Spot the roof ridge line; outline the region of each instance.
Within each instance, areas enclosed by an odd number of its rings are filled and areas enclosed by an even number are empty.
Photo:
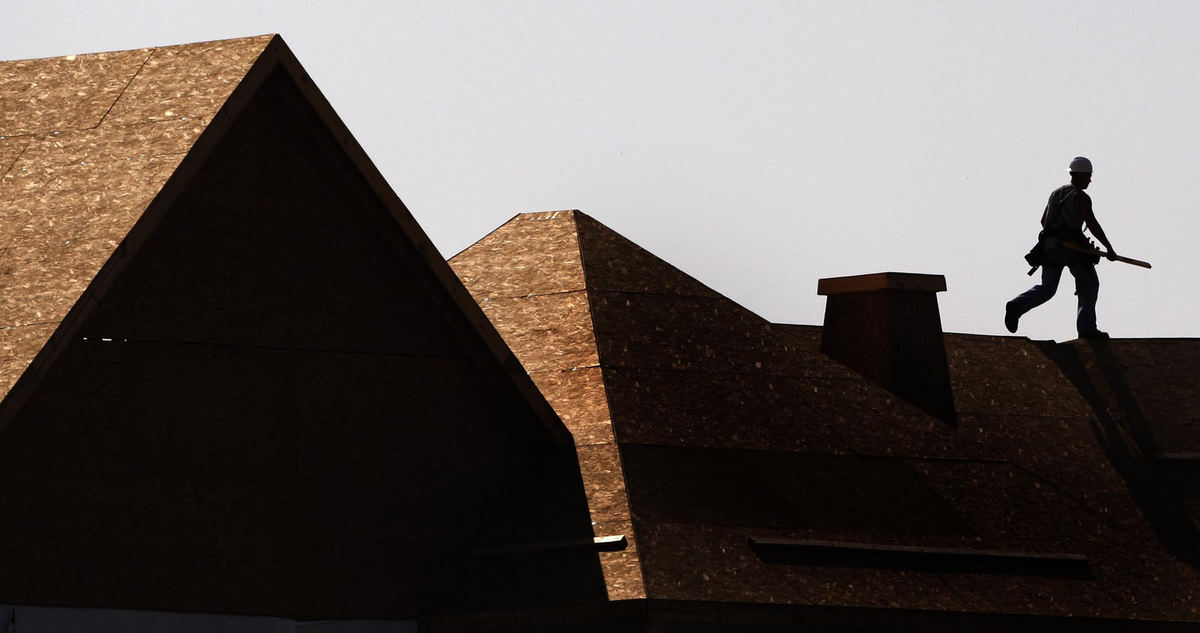
[[[607,412],[607,422],[612,432],[612,438],[616,451],[616,460],[619,471],[621,488],[625,495],[625,507],[629,513],[631,536],[628,547],[636,561],[636,575],[641,584],[642,597],[648,598],[647,579],[640,545],[641,541],[637,526],[633,521],[633,511],[629,493],[630,489],[626,468],[620,447],[621,443],[613,416],[608,381],[604,379],[605,368],[599,343],[599,334],[596,327],[596,317],[592,294],[588,281],[589,277],[588,266],[583,250],[579,220],[580,216],[588,217],[581,212],[575,211],[569,214],[575,235],[575,247],[579,260],[584,283],[584,296],[591,329],[591,340],[596,350],[597,368],[600,373],[599,383],[603,393],[604,407]]]

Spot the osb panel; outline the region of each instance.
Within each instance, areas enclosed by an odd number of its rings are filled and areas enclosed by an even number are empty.
[[[520,214],[448,261],[451,267],[478,303],[487,298],[512,297],[582,290],[585,284],[575,228],[574,211]]]
[[[668,524],[639,527],[646,575],[647,592],[651,598],[729,602],[809,604],[835,606],[881,607],[960,611],[969,607],[957,594],[953,586],[936,574],[879,569],[767,564],[759,559],[747,541],[748,536],[794,537],[791,531]]]
[[[1086,410],[1086,405],[1055,364],[1027,339],[1011,337],[994,337],[946,335],[945,344],[956,408],[960,414],[989,414],[1035,416],[1077,416]]]
[[[69,131],[40,136],[27,148],[14,168],[23,171],[39,172],[49,177],[67,166],[112,160],[123,160],[186,153],[205,128],[197,120],[184,121],[167,121],[151,124],[124,126],[106,126],[93,130]]]
[[[749,503],[771,486],[754,478],[772,471],[760,467],[749,476],[726,476],[720,460],[702,459],[703,471],[687,472],[668,460],[654,460],[658,474],[643,472],[642,463],[626,455],[626,467],[634,493],[633,506],[639,525],[647,586],[651,596],[693,600],[734,600],[929,609],[962,608],[942,601],[953,596],[965,602],[967,611],[1129,617],[1151,613],[1193,618],[1196,571],[1163,554],[1156,537],[1142,525],[1123,525],[1071,498],[1058,486],[1003,463],[906,460],[939,497],[954,505],[954,513],[970,523],[975,536],[920,530],[906,532],[886,523],[901,514],[894,509],[878,508],[883,514],[858,511],[843,513],[866,523],[841,527],[828,522],[840,502],[813,502],[821,511],[798,516],[823,516],[824,523],[797,522],[817,529],[766,528],[762,511],[739,510],[724,520],[705,519],[715,505]],[[989,574],[934,573],[867,568],[761,564],[745,544],[747,535],[904,545],[1048,553],[1072,553],[1088,555],[1096,580]],[[660,501],[681,504],[691,516],[665,514],[644,494],[668,484],[671,477],[687,480],[694,490],[678,486],[660,491]],[[883,489],[878,492],[911,508],[903,512],[930,515],[913,494]],[[837,491],[837,483],[810,484],[783,496],[793,505],[807,491]],[[836,470],[825,464],[809,475],[836,477]],[[729,535],[719,547],[710,547],[707,537]],[[1165,596],[1154,594],[1153,586],[1171,585]],[[895,486],[902,479],[887,475],[878,480]],[[762,508],[787,505],[762,499]],[[703,495],[708,501],[699,504],[687,496]],[[755,583],[737,582],[743,577],[755,577]]]
[[[53,131],[92,128],[99,124],[150,54],[150,49],[5,62],[0,62],[0,101],[5,105],[0,112],[0,136],[42,133]]]
[[[772,361],[779,369],[781,373],[802,376],[837,378],[859,380],[861,376],[840,362],[824,354],[820,349],[823,329],[819,326],[790,325],[786,324],[771,324],[770,329],[773,334],[774,353],[771,357]]]
[[[1114,468],[1097,440],[1092,422],[1086,418],[1064,418],[974,415],[961,418],[959,422],[960,432],[978,437],[979,444],[989,446],[992,456],[1010,461],[1029,471],[1037,477],[1076,495],[1084,493],[1127,493],[1126,484]]]
[[[528,372],[594,367],[599,364],[587,295],[584,291],[546,295],[537,295],[521,298],[499,298],[480,302],[482,309],[512,351]]]
[[[626,491],[625,480],[618,451],[615,445],[592,445],[577,447],[576,451],[579,459],[580,470],[587,496],[596,535],[600,536],[620,533],[618,526],[623,522],[630,520],[630,509]]]
[[[136,218],[154,195],[202,130],[189,122],[63,133],[40,138],[30,143],[0,184],[0,195],[5,203],[0,213],[4,233],[8,239],[21,232],[83,238],[105,236],[119,240],[129,228],[129,219]],[[104,224],[109,218],[120,218],[115,225]]]
[[[590,292],[602,364],[606,366],[623,366],[704,371],[732,371],[741,373],[812,376],[845,379],[859,379],[859,375],[819,352],[819,341],[805,336],[794,326],[776,326],[727,299],[719,298],[603,292]]]
[[[619,439],[623,442],[800,450],[837,453],[854,451],[869,455],[964,458],[986,458],[998,455],[998,449],[981,442],[979,431],[961,432],[866,380],[842,380],[753,373],[611,367],[605,369],[610,408]]]
[[[727,300],[705,298],[604,292],[591,292],[592,306],[601,359],[605,366],[628,366],[727,371],[774,371],[768,355],[773,348],[770,344],[770,326],[762,319]]]
[[[851,452],[851,448],[833,429],[835,406],[822,411],[819,392],[814,394],[806,381],[786,376],[627,368],[611,368],[604,371],[613,415],[622,442],[675,445],[752,448],[843,453]]]
[[[986,543],[1028,541],[1022,549],[1039,552],[1045,546],[1050,551],[1063,551],[1080,547],[1083,541],[1096,541],[1103,532],[1115,528],[1104,516],[1089,508],[1082,499],[1073,498],[1072,492],[1047,481],[1038,479],[1019,467],[1007,462],[963,462],[910,460],[909,467],[922,474],[927,484],[954,507],[957,512]]]
[[[1200,341],[1179,339],[1171,340],[1114,340],[1105,345],[1070,344],[1082,363],[1089,383],[1103,399],[1107,411],[1133,429],[1140,429],[1150,434],[1157,452],[1200,452],[1200,376],[1196,375],[1200,360]]]
[[[940,573],[879,568],[776,564],[762,563],[745,540],[748,536],[811,539],[811,534],[795,530],[739,529],[704,526],[661,524],[643,529],[643,556],[647,570],[647,585],[649,596],[685,600],[805,604],[890,608],[949,612],[1027,614],[1086,617],[1153,618],[1194,620],[1194,575],[1156,566],[1157,576],[1141,573],[1123,578],[1111,574],[1107,563],[1095,563],[1104,553],[1098,548],[1081,551],[1092,560],[1097,579],[1060,578],[995,574]],[[1127,567],[1138,570],[1152,567],[1132,556]],[[964,540],[956,545],[967,550],[978,545]],[[1132,594],[1119,601],[1113,598],[1120,593]],[[1162,587],[1164,596],[1155,596],[1156,587]]]
[[[643,249],[585,214],[576,212],[579,237],[579,245],[583,258],[588,288],[594,291],[616,291],[700,296],[715,298],[722,296],[686,274]]]
[[[619,453],[614,444],[577,446],[580,469],[586,491],[595,536],[625,535],[629,541],[627,549],[616,552],[602,553],[600,556],[610,600],[640,598],[645,597],[637,541],[632,527],[630,510]]]
[[[16,160],[30,143],[31,139],[28,137],[18,137],[8,138],[0,137],[0,178],[3,178]]]
[[[1195,620],[1197,616],[1196,590],[1200,585],[1200,574],[1193,568],[1168,554],[1162,548],[1159,540],[1144,524],[1135,526],[1103,526],[1090,538],[1077,538],[1067,543],[1058,544],[1058,550],[1086,555],[1093,578],[1082,582],[1065,579],[964,575],[956,576],[951,579],[963,597],[976,609],[1015,613],[1071,614],[1077,616]],[[1048,551],[1046,542],[1029,542],[1028,551]],[[1086,523],[1079,526],[1081,532],[1090,528]]]
[[[28,365],[45,344],[58,325],[57,323],[16,327],[0,327],[0,401],[6,395],[23,373]]]
[[[626,535],[628,546],[623,550],[598,553],[607,589],[608,600],[632,600],[646,597],[637,538],[631,520],[619,521],[614,520],[604,523],[608,530],[604,532],[597,531],[597,536]]]
[[[858,534],[906,535],[910,538],[973,536],[970,528],[948,503],[937,495],[904,460],[760,450],[704,449],[623,444],[621,451],[632,509],[639,526],[656,523],[758,527],[818,530],[839,540]]]
[[[593,367],[566,371],[550,370],[532,373],[531,377],[542,394],[571,433],[577,446],[600,444],[612,444],[615,440],[610,418],[603,376],[599,367]]]
[[[68,240],[34,248],[18,246],[8,248],[0,265],[0,325],[17,326],[45,323],[57,323],[63,318],[86,288],[96,272],[117,244],[106,240]]]
[[[142,156],[135,154],[122,159],[110,158],[39,169],[26,169],[24,158],[3,182],[4,205],[0,205],[0,219],[6,232],[5,263],[0,264],[0,324],[11,325],[60,320],[130,229],[178,163],[180,155]]]
[[[104,125],[118,125],[146,121],[157,121],[177,119],[199,119],[205,123],[210,121],[274,36],[265,35],[254,37],[159,48],[155,49],[105,119]]]
[[[1111,601],[1112,609],[1127,617],[1162,619],[1175,619],[1194,622],[1200,619],[1200,571],[1160,550],[1131,545],[1131,541],[1142,537],[1148,545],[1157,542],[1154,536],[1135,533],[1119,541],[1114,540],[1103,544],[1103,551],[1095,553],[1092,567],[1103,582]]]
[[[1109,590],[1113,587],[1103,577],[1099,580],[992,574],[946,574],[944,580],[969,607],[968,611],[978,612],[1085,617],[1131,617],[1133,613],[1114,604]],[[1075,552],[1088,555],[1090,564],[1095,550],[1086,549]]]
[[[864,380],[854,381],[812,379],[797,383],[796,392],[804,394],[817,419],[827,420],[837,434],[845,439],[855,451],[866,455],[901,456],[932,458],[977,459],[994,457],[997,451],[980,440],[977,434],[956,429],[873,383]]]

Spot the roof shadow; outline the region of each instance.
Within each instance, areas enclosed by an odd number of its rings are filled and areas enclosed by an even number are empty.
[[[1168,551],[1193,567],[1200,568],[1200,531],[1180,490],[1168,478],[1157,458],[1161,451],[1137,397],[1109,341],[1091,340],[1084,342],[1057,344],[1052,341],[1033,341],[1041,350],[1062,371],[1091,409],[1093,430],[1098,441],[1118,473],[1126,483],[1134,500]]]

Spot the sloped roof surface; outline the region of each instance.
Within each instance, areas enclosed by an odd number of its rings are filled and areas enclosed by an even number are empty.
[[[452,272],[278,36],[129,53],[12,63],[6,77],[28,111],[6,122],[23,135],[4,138],[8,173],[3,180],[5,388],[0,406],[0,561],[0,596],[20,604],[271,614],[310,618],[392,618],[493,603],[501,595],[524,607],[548,600],[596,602],[606,597],[569,434]],[[523,557],[477,556],[478,551],[527,546],[567,541],[570,551]],[[60,102],[91,92],[115,95],[107,103],[82,100],[79,112]],[[29,121],[88,126],[77,130],[41,131]],[[450,569],[472,576],[471,586],[442,576]],[[552,558],[553,574],[528,564]],[[116,88],[107,76],[128,77]]]
[[[598,356],[590,306],[575,225],[578,214],[569,211],[526,215],[496,230],[449,262],[512,349],[574,437],[595,536],[626,535],[630,545],[624,550],[600,555],[609,600],[642,598],[646,597],[623,475]]]
[[[0,63],[0,102],[4,103],[0,128],[0,400],[9,391],[171,175],[274,36],[268,35],[216,42]]]
[[[1188,379],[1200,353],[1189,341],[1113,341],[1110,348],[1035,343],[1019,337],[945,335],[958,425],[943,423],[819,352],[821,328],[768,323],[578,212],[520,215],[451,261],[454,268],[583,445],[610,433],[620,456],[616,494],[627,494],[646,597],[673,600],[895,608],[990,613],[1199,620],[1200,575],[1171,535],[1188,531],[1154,467],[1115,439],[1127,432],[1104,425],[1103,400],[1140,403],[1140,417],[1164,450],[1191,451],[1196,393]],[[749,538],[794,543],[809,556],[789,561],[750,545]],[[940,568],[893,564],[907,547],[924,551]],[[1019,569],[978,566],[971,552],[1000,552]],[[1106,384],[1118,384],[1091,397],[1079,384],[1108,365]],[[1107,348],[1121,361],[1088,361]],[[819,543],[830,544],[818,562],[811,553]],[[602,499],[590,485],[593,514]],[[1082,359],[1078,372],[1061,355]],[[573,376],[587,371],[586,387]]]

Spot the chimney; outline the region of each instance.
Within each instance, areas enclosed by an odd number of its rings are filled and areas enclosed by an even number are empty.
[[[820,279],[817,294],[827,296],[821,351],[934,416],[952,425],[957,424],[936,294],[947,289],[943,275],[886,272],[866,275]]]

